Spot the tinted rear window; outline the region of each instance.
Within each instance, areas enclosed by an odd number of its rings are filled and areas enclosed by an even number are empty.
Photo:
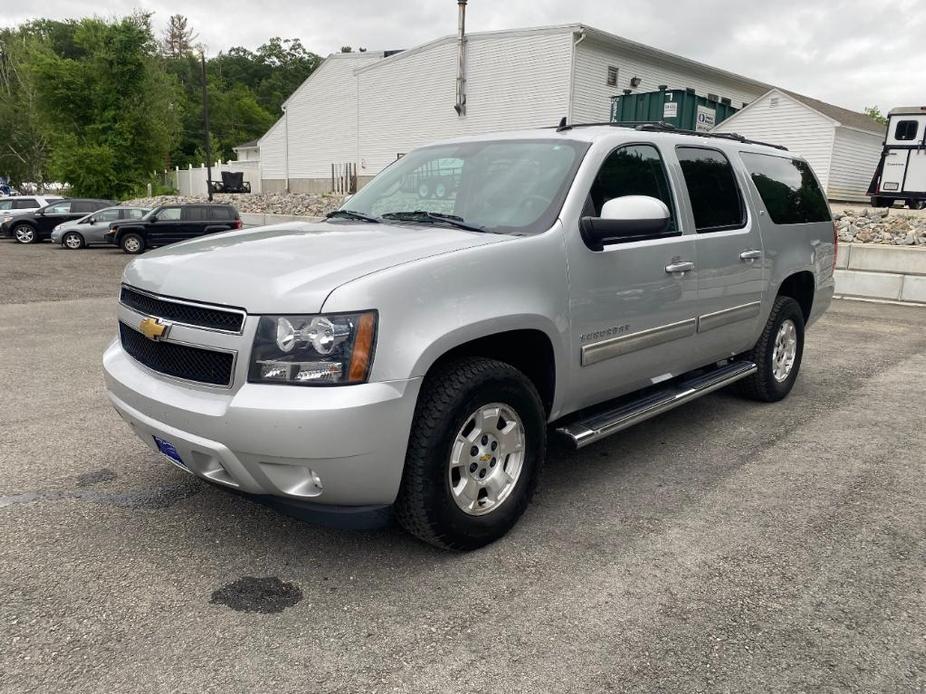
[[[831,219],[825,197],[818,185],[809,166],[806,162],[778,156],[753,153],[741,153],[742,159],[758,192],[764,203],[771,219],[776,224],[794,224],[829,221]]]
[[[739,228],[745,225],[746,217],[743,203],[731,164],[723,153],[717,150],[693,147],[677,147],[677,155],[682,169],[694,216],[697,232],[708,232]]]
[[[87,213],[95,211],[100,208],[96,204],[90,201],[76,200],[72,202],[71,209],[71,213]]]
[[[206,208],[195,206],[184,207],[182,213],[182,219],[190,221],[202,221],[206,219]]]

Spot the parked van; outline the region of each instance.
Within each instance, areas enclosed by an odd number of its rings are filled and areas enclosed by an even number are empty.
[[[889,207],[899,200],[912,209],[923,209],[926,205],[926,106],[914,107],[900,107],[891,110],[888,115],[887,131],[882,156],[868,191],[873,207]]]

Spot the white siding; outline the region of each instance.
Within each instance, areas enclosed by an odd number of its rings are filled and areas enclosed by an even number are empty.
[[[357,118],[355,70],[372,62],[382,59],[382,54],[366,53],[330,55],[286,102],[289,136],[289,179],[330,178],[332,163],[339,164],[356,161],[357,149]]]
[[[698,96],[716,95],[721,98],[730,98],[734,108],[739,108],[761,96],[767,89],[746,85],[719,75],[715,77],[696,69],[676,68],[665,62],[636,56],[632,51],[586,37],[576,46],[575,67],[575,79],[571,120],[575,122],[603,122],[609,120],[611,97],[623,93],[623,89],[630,89],[634,92],[656,91],[660,85],[667,85],[669,89],[693,88]],[[607,86],[607,66],[618,67],[618,82],[616,86]],[[632,88],[629,81],[633,77],[639,77],[642,81],[638,87]]]
[[[285,154],[285,144],[284,140],[285,126],[284,118],[280,118],[263,137],[259,140],[260,156],[262,167],[262,179],[279,180],[286,178]]]
[[[359,175],[373,175],[396,159],[396,155],[432,141],[457,136],[536,126],[553,126],[568,113],[569,74],[571,58],[572,32],[560,30],[556,32],[540,31],[507,36],[470,36],[466,45],[467,114],[460,118],[454,110],[457,67],[457,47],[455,41],[441,41],[358,72],[359,102]]]
[[[713,129],[717,132],[734,132],[751,139],[785,146],[791,152],[805,158],[810,164],[825,190],[828,186],[835,134],[835,126],[833,121],[805,106],[787,95],[773,91],[760,98],[749,107],[731,117]],[[777,105],[771,106],[771,99],[777,99]]]
[[[830,198],[840,200],[849,200],[868,201],[867,190],[879,161],[882,150],[883,135],[863,132],[837,126],[827,193]]]

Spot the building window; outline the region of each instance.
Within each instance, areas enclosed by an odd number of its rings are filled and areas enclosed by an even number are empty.
[[[719,100],[719,97],[715,94],[708,93],[707,98],[709,101],[713,101],[715,102]]]
[[[897,124],[895,131],[895,139],[899,141],[909,141],[915,139],[918,127],[917,121],[911,120],[900,120]]]
[[[607,71],[607,86],[616,87],[618,82],[618,68],[614,66],[608,66]]]

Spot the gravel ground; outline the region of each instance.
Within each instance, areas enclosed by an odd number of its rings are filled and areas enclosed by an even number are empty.
[[[880,208],[864,208],[860,210],[847,209],[840,211],[836,208],[833,212],[840,242],[869,243],[911,246],[926,246],[926,217],[916,211],[892,209]]]
[[[217,194],[213,196],[215,202],[225,202],[235,205],[240,213],[249,213],[277,214],[320,217],[339,207],[345,196],[338,194],[264,193],[262,194]],[[134,199],[124,203],[146,207],[155,207],[159,205],[208,201],[205,196],[183,196],[176,195]]]
[[[198,482],[146,449],[107,404],[100,376],[100,354],[114,333],[114,297],[124,256],[93,250],[70,254],[47,245],[24,248],[1,242],[0,277],[18,271],[15,300],[0,306],[0,622],[0,691],[52,691],[534,692],[673,691],[922,691],[926,685],[926,483],[926,309],[839,301],[809,333],[802,374],[789,400],[775,405],[753,404],[720,392],[577,453],[554,448],[535,503],[507,539],[467,555],[441,553],[393,529],[363,533],[325,529],[295,521]]]

